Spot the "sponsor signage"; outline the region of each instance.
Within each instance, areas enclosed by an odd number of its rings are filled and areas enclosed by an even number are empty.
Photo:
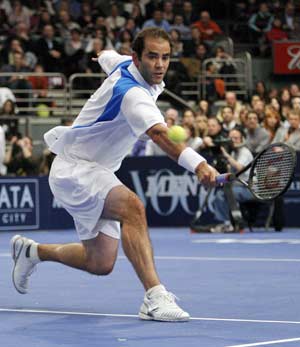
[[[0,230],[31,230],[40,228],[40,223],[39,219],[40,213],[39,209],[40,205],[39,196],[39,179],[31,179],[25,178],[19,179],[0,179]]]
[[[188,172],[166,157],[142,157],[136,158],[128,157],[124,161],[117,175],[121,181],[138,195],[146,208],[148,222],[150,226],[188,226],[196,211],[202,204],[206,195],[206,191],[199,183],[195,175]],[[72,218],[53,197],[48,184],[48,177],[26,178],[8,178],[0,178],[0,230],[45,230],[74,229],[74,224]],[[290,188],[284,196],[285,227],[300,227],[300,222],[298,217],[300,208],[300,158],[298,158],[298,164],[295,177]],[[210,194],[203,222],[208,223],[214,222],[214,194]]]
[[[300,42],[290,41],[275,41],[273,44],[273,70],[275,74],[300,74]]]

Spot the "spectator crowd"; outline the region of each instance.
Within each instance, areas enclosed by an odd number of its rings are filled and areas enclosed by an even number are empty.
[[[131,43],[136,33],[143,28],[151,26],[163,27],[170,35],[172,43],[172,57],[177,63],[171,63],[170,72],[167,76],[167,86],[176,93],[178,79],[190,80],[197,78],[202,62],[208,58],[214,58],[212,63],[207,66],[208,72],[230,73],[236,69],[232,58],[216,41],[225,34],[225,25],[220,8],[211,5],[210,1],[156,1],[142,0],[138,1],[66,0],[14,1],[0,0],[0,73],[21,73],[20,75],[0,76],[0,174],[19,175],[47,174],[53,158],[52,154],[46,151],[40,156],[35,156],[32,139],[18,132],[18,121],[9,117],[18,114],[18,94],[13,94],[12,90],[26,90],[31,97],[41,100],[46,97],[49,86],[49,79],[43,76],[44,72],[59,72],[68,77],[75,73],[100,73],[100,66],[91,59],[102,49],[115,49],[121,54],[131,54]],[[298,84],[293,83],[282,89],[268,88],[262,80],[257,83],[250,99],[239,100],[236,93],[225,88],[221,81],[212,80],[207,86],[207,99],[197,100],[197,108],[184,110],[173,107],[165,111],[167,125],[182,124],[187,132],[187,144],[200,152],[211,152],[226,149],[228,136],[233,129],[240,131],[243,141],[253,155],[267,144],[276,141],[284,141],[300,151],[300,89]],[[300,39],[299,19],[300,5],[298,1],[272,1],[240,0],[231,3],[226,11],[231,35],[239,42],[258,43],[252,53],[267,56],[270,54],[272,40]],[[138,141],[129,155],[164,155],[156,145],[150,141]],[[23,78],[22,73],[37,72],[41,75]],[[40,112],[46,112],[37,101],[35,105]],[[191,64],[186,63],[190,57],[199,64]]]

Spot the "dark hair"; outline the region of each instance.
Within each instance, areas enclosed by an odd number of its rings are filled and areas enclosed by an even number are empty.
[[[170,39],[168,33],[164,30],[160,28],[154,27],[150,27],[142,30],[138,33],[134,40],[132,44],[132,49],[137,55],[140,60],[143,51],[145,47],[145,39],[149,37],[154,38],[161,38],[169,42],[171,48],[171,44]]]

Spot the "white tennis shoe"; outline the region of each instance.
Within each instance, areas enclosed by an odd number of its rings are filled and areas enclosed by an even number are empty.
[[[36,265],[39,261],[30,256],[31,248],[34,248],[35,254],[37,251],[37,246],[38,244],[34,241],[25,237],[19,235],[15,235],[11,240],[10,244],[11,246],[11,253],[14,264],[12,275],[12,280],[15,287],[17,291],[21,294],[26,294],[28,290],[28,277],[32,274],[34,270]]]
[[[144,301],[140,309],[139,318],[145,320],[150,320],[172,322],[181,322],[188,321],[190,317],[188,313],[184,311],[176,304],[175,300],[176,298],[174,294],[165,290],[150,295],[146,293],[144,297]]]

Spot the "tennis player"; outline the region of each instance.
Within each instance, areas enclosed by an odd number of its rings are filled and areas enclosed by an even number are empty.
[[[96,92],[89,98],[71,127],[56,127],[45,134],[45,140],[51,151],[57,155],[53,162],[49,177],[49,183],[56,200],[73,216],[80,243],[64,244],[40,244],[19,235],[14,236],[11,241],[12,256],[14,261],[13,280],[16,290],[24,295],[28,290],[28,278],[37,264],[43,261],[54,261],[98,275],[108,275],[113,269],[117,255],[118,243],[121,235],[124,252],[132,264],[146,291],[139,315],[140,319],[163,321],[188,321],[189,315],[176,304],[174,295],[168,291],[160,281],[155,267],[152,248],[148,232],[144,206],[139,198],[119,181],[114,172],[118,170],[124,157],[128,154],[136,140],[145,134],[161,147],[167,154],[185,168],[196,174],[201,182],[207,186],[214,185],[217,172],[206,163],[205,159],[190,148],[172,142],[167,135],[167,128],[162,115],[156,105],[156,99],[163,90],[164,85],[163,80],[169,65],[170,55],[170,41],[166,32],[157,28],[148,28],[141,31],[134,40],[132,56],[122,56],[113,51],[101,51],[97,59],[108,77]],[[120,233],[120,221],[122,225],[122,233]]]

